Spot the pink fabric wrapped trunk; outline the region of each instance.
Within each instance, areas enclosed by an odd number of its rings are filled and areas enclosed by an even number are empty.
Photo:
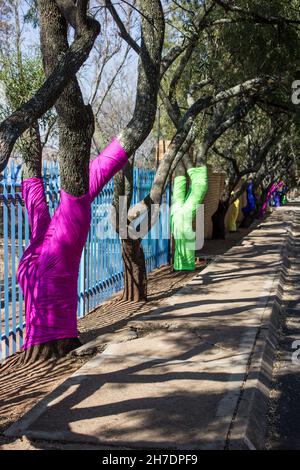
[[[269,203],[273,195],[283,184],[283,182],[279,182],[281,183],[273,183],[273,184],[269,190],[265,201],[261,209],[260,214],[260,218],[263,218],[265,215],[267,211]]]
[[[18,273],[18,279],[24,295],[26,320],[26,335],[23,349],[56,340],[78,337],[77,326],[77,286],[80,260],[90,227],[91,217],[91,203],[113,176],[125,166],[128,160],[126,153],[115,138],[110,145],[90,164],[90,179],[89,192],[81,197],[75,197],[61,190],[60,204],[51,220],[44,190],[43,180],[39,178],[31,178],[22,182],[22,194],[28,213],[31,229],[31,238],[29,246],[25,252],[20,263]]]

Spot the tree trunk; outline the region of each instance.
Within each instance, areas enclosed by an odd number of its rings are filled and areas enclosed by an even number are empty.
[[[125,301],[130,301],[134,302],[147,301],[147,278],[145,258],[141,240],[135,240],[127,239],[122,241],[122,256],[124,264],[124,290],[122,300]]]
[[[213,227],[213,232],[212,239],[214,240],[221,239],[225,239],[226,234],[225,221],[226,214],[228,210],[229,205],[228,202],[225,202],[219,201],[219,204],[217,210],[212,217]]]
[[[31,347],[24,351],[22,353],[19,357],[18,364],[21,365],[26,364],[30,364],[34,363],[38,361],[47,361],[60,358],[65,356],[75,349],[81,346],[81,341],[77,338],[73,338],[69,339],[66,339],[48,342],[49,343],[45,343]]]
[[[240,227],[246,229],[250,227],[254,220],[254,215],[252,214],[248,214],[250,215],[245,216],[241,222]]]

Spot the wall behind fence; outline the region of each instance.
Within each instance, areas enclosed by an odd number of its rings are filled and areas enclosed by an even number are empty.
[[[21,196],[21,179],[22,167],[12,164],[0,177],[0,334],[0,360],[19,350],[22,346],[25,332],[24,304],[21,290],[16,280],[17,268],[24,251],[28,245],[30,237],[29,220]],[[113,194],[113,182],[110,182],[103,190],[92,205],[92,218],[91,227],[82,257],[78,282],[78,317],[83,317],[97,307],[114,293],[123,288],[123,267],[120,241],[112,227],[111,220],[111,213]],[[143,245],[148,273],[170,262],[169,216],[170,212],[170,189],[168,188],[164,196],[159,221],[144,239]],[[43,174],[47,198],[51,216],[59,203],[59,193],[60,183],[58,163],[53,162],[43,165]],[[134,172],[134,187],[133,204],[140,200],[148,194],[154,178],[154,171],[137,169]]]

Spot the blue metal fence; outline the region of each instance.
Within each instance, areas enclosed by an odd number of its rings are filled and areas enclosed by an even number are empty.
[[[22,167],[13,163],[0,176],[0,339],[0,360],[19,350],[22,346],[25,326],[24,307],[22,292],[16,280],[16,276],[18,264],[29,242],[30,234],[28,216],[21,198],[21,181]],[[114,231],[110,220],[113,194],[113,181],[105,187],[92,206],[92,218],[91,227],[82,257],[78,282],[78,317],[83,317],[97,307],[114,293],[123,288],[123,267],[120,241]],[[147,271],[150,272],[163,265],[168,264],[170,251],[169,223],[170,189],[165,194],[159,220],[148,235],[143,239],[143,247],[145,252]],[[60,183],[58,163],[53,162],[44,163],[43,172],[47,198],[52,216],[58,204]],[[134,174],[134,187],[133,204],[140,200],[148,194],[154,178],[154,172],[149,170],[135,169]]]

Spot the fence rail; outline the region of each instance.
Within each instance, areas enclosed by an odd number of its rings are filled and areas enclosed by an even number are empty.
[[[17,351],[22,347],[25,330],[24,305],[22,292],[16,280],[18,264],[30,240],[30,232],[28,216],[21,195],[21,183],[22,167],[13,163],[0,176],[0,339],[0,361]],[[110,217],[113,195],[113,182],[110,182],[103,190],[92,205],[92,216],[91,227],[82,256],[78,281],[78,317],[81,318],[93,310],[114,293],[123,288],[123,267],[120,240],[113,231]],[[170,247],[169,226],[170,188],[165,193],[159,220],[149,233],[143,240],[143,245],[148,273],[169,262]],[[46,194],[51,216],[52,216],[59,202],[60,187],[59,168],[58,164],[54,162],[43,164],[43,175]],[[133,204],[149,193],[154,177],[154,172],[149,170],[134,169],[134,185]]]

